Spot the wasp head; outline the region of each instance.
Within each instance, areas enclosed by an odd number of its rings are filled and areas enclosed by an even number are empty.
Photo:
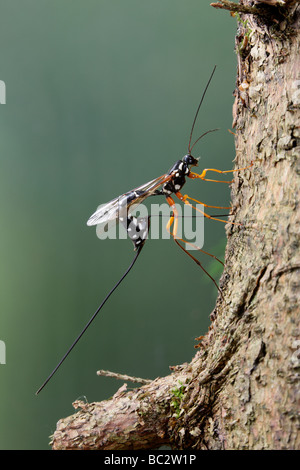
[[[192,155],[188,154],[183,157],[182,161],[188,165],[189,166],[196,166],[198,165],[198,161],[200,157],[198,158],[194,158]]]

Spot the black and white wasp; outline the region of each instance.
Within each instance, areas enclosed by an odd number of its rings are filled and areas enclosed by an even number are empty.
[[[191,152],[197,142],[205,135],[217,129],[209,130],[203,134],[191,145],[194,128],[201,105],[216,68],[214,67],[203,93],[192,124],[188,146],[188,153],[173,165],[168,172],[114,199],[106,204],[100,205],[87,221],[88,226],[98,226],[100,232],[108,222],[113,221],[120,222],[125,228],[134,245],[136,253],[132,262],[123,275],[105,298],[84,328],[55,368],[36,393],[37,394],[42,390],[61,365],[90,325],[111,295],[127,275],[135,263],[144,245],[148,234],[150,217],[134,217],[133,210],[146,199],[153,196],[164,196],[171,209],[171,215],[167,225],[167,229],[179,247],[191,258],[195,261],[214,283],[218,290],[220,290],[215,281],[205,269],[197,258],[184,248],[180,242],[193,245],[188,241],[178,237],[178,213],[173,196],[174,195],[185,204],[200,212],[206,218],[226,223],[228,222],[210,215],[192,205],[190,201],[198,203],[210,208],[229,209],[231,207],[211,206],[185,195],[180,192],[186,182],[186,178],[199,179],[206,181],[225,183],[231,183],[231,181],[222,181],[205,178],[207,172],[216,172],[221,174],[239,171],[246,168],[225,171],[209,168],[203,170],[201,174],[192,172],[191,167],[197,166],[199,159],[192,156]],[[223,264],[217,257],[196,247],[200,251],[214,258]]]
[[[176,193],[182,188],[185,183],[185,177],[190,175],[190,166],[198,164],[198,160],[190,155],[185,155],[182,160],[175,163],[167,173],[116,198],[106,204],[100,206],[96,211],[89,219],[87,223],[88,226],[97,225],[99,233],[105,227],[108,222],[113,221],[119,221],[125,228],[134,245],[135,250],[146,241],[148,231],[148,218],[138,218],[133,216],[131,212],[132,207],[134,209],[146,199],[152,196],[162,195],[168,198],[171,194]]]

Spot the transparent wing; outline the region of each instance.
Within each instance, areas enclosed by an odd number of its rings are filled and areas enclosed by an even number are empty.
[[[107,221],[115,219],[118,217],[119,203],[120,197],[118,197],[105,204],[100,205],[97,209],[91,216],[88,220],[87,223],[88,226],[91,226],[99,224],[105,224]]]
[[[157,189],[163,184],[170,180],[172,176],[165,174],[120,196],[116,198],[105,204],[100,205],[95,212],[89,219],[86,224],[89,226],[108,223],[107,222],[118,218],[119,212],[119,207],[126,207],[128,212],[130,212],[130,208],[134,203],[135,207],[148,197],[154,194]]]
[[[158,188],[161,185],[165,183],[171,179],[172,175],[166,174],[163,175],[149,182],[136,188],[129,192],[138,191],[142,191],[146,193],[147,192],[149,196],[153,194]]]

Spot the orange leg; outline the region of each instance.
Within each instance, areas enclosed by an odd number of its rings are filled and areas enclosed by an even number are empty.
[[[172,236],[177,245],[202,269],[213,282],[217,288],[223,298],[222,293],[213,277],[205,270],[201,263],[184,248],[179,242],[180,241],[186,243],[204,253],[214,258],[223,265],[225,265],[218,258],[211,254],[201,249],[195,245],[182,239],[177,237],[178,221],[178,213],[176,208],[175,203],[172,197],[166,197],[167,201],[171,208],[173,212],[173,214],[170,219],[166,227],[169,232]],[[174,226],[171,232],[171,227],[174,221]]]
[[[230,207],[216,206],[208,205],[193,198],[187,195],[186,195],[182,197],[186,198],[184,199],[189,199],[197,203],[201,204],[205,207],[215,208],[222,209],[232,209],[232,207],[228,206]]]
[[[172,215],[169,220],[166,226],[166,228],[173,238],[175,237],[176,238],[175,242],[177,240],[181,241],[199,251],[213,258],[217,261],[224,266],[224,263],[218,258],[214,255],[210,253],[203,250],[196,245],[181,238],[177,237],[177,223],[176,226],[176,231],[174,226],[173,232],[171,232],[171,227],[173,223],[174,219],[174,215]]]
[[[223,171],[215,169],[204,169],[202,173],[200,175],[196,173],[190,172],[188,176],[188,177],[193,179],[195,178],[199,178],[205,181],[218,182],[223,183],[227,183],[229,184],[233,182],[231,181],[225,181],[206,179],[205,177],[207,172],[210,171],[216,172],[221,174],[233,172],[240,171],[250,168],[253,166],[253,162],[250,163],[252,164],[246,167],[233,170],[229,170]]]
[[[231,222],[217,218],[211,216],[202,211],[198,208],[197,208],[188,202],[187,199],[190,197],[187,195],[182,195],[180,192],[176,192],[175,194],[181,201],[190,206],[194,209],[199,212],[207,218],[211,220],[214,220],[219,221],[226,224],[229,223],[235,225],[243,226],[241,225],[243,224]],[[202,204],[201,202],[194,199],[190,198],[191,199]],[[207,206],[208,207],[214,207],[212,206]],[[206,206],[206,205],[204,203],[203,205]]]

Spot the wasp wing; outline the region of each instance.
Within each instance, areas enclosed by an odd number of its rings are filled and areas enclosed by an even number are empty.
[[[87,222],[88,226],[103,224],[118,218],[120,208],[127,208],[127,211],[130,212],[130,207],[135,204],[135,207],[143,201],[150,196],[155,194],[156,190],[163,184],[167,182],[171,179],[172,175],[165,174],[120,196],[116,198],[105,204],[100,205],[95,212],[89,219]]]
[[[96,225],[101,223],[105,223],[110,220],[116,219],[118,215],[119,203],[120,197],[118,197],[105,204],[100,205],[87,221],[87,225],[90,226]]]

